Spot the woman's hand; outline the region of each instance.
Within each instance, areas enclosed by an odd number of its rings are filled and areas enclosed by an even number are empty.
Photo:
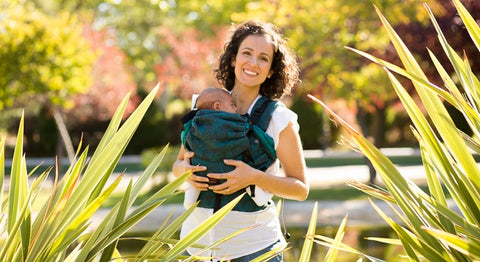
[[[208,188],[217,193],[226,195],[231,194],[252,184],[255,179],[255,175],[260,171],[239,160],[225,159],[224,163],[235,167],[235,169],[227,173],[211,173],[207,174],[207,177],[217,179],[225,179],[226,181],[220,184],[211,186]]]
[[[182,147],[176,161],[173,166],[173,174],[177,177],[189,171],[193,172],[189,177],[187,181],[194,187],[199,190],[203,191],[208,190],[208,185],[209,179],[206,177],[196,175],[194,172],[199,171],[205,171],[208,169],[204,166],[200,166],[196,165],[196,166],[191,165],[190,159],[194,156],[194,152],[186,151]]]
[[[277,157],[280,162],[284,176],[280,176],[272,175],[256,169],[241,161],[233,160],[224,160],[225,163],[235,167],[233,171],[222,174],[211,173],[206,175],[211,178],[222,179],[227,179],[224,183],[210,187],[208,188],[219,194],[231,194],[250,185],[256,185],[265,191],[284,198],[303,201],[308,197],[309,187],[306,177],[306,167],[299,135],[293,127],[292,121],[280,132],[280,142],[276,149]]]

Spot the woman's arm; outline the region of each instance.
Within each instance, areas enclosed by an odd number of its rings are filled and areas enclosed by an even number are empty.
[[[225,163],[236,167],[233,171],[223,174],[206,174],[210,177],[220,179],[227,179],[227,181],[219,185],[209,186],[214,192],[222,194],[230,194],[238,190],[254,184],[267,191],[275,195],[289,199],[300,200],[304,200],[308,197],[309,187],[306,177],[306,166],[303,154],[303,150],[299,136],[293,127],[293,124],[290,122],[280,134],[278,146],[276,150],[277,155],[286,177],[277,177],[256,169],[241,161],[235,160],[225,160]]]
[[[208,190],[208,186],[209,178],[195,175],[193,172],[198,171],[204,171],[208,169],[204,166],[194,166],[190,165],[190,158],[194,156],[194,152],[186,151],[182,144],[177,159],[173,165],[172,170],[175,177],[178,177],[190,170],[192,171],[192,174],[187,181],[193,186],[198,189],[203,191]]]

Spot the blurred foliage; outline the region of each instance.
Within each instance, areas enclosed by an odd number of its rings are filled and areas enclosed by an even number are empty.
[[[289,108],[298,114],[298,121],[300,128],[299,132],[304,149],[325,149],[335,144],[337,139],[327,140],[324,138],[336,138],[336,134],[338,133],[338,129],[333,122],[327,119],[323,119],[329,115],[324,115],[324,110],[318,104],[306,99],[302,96],[296,96],[293,100]]]
[[[130,237],[142,241],[142,248],[134,254],[120,253],[117,247],[119,241],[137,224],[171,197],[180,194],[179,187],[185,183],[190,173],[183,174],[148,197],[141,200],[141,191],[150,183],[152,175],[161,163],[166,150],[159,152],[135,181],[130,180],[126,188],[118,188],[124,174],[113,178],[113,172],[127,145],[158,90],[158,84],[122,125],[121,121],[127,106],[128,95],[118,107],[97,149],[90,158],[87,154],[88,148],[80,148],[67,171],[59,179],[58,168],[51,167],[40,173],[36,171],[28,172],[22,145],[24,118],[20,120],[14,153],[11,163],[11,175],[5,180],[5,136],[0,137],[0,188],[10,187],[6,192],[0,191],[0,233],[0,261],[143,261],[147,260],[160,261],[177,261],[188,247],[193,245],[210,230],[237,204],[241,196],[222,208],[189,234],[181,239],[177,239],[176,233],[196,205],[188,209],[181,215],[173,219],[168,218],[164,221],[159,221],[158,228],[150,235],[145,237],[135,234]],[[99,210],[116,189],[123,191],[121,198],[109,210]],[[56,170],[53,184],[46,182],[52,169]],[[46,197],[42,199],[42,192],[49,192]],[[215,248],[217,243],[204,248]],[[197,260],[192,255],[189,260]]]
[[[297,1],[277,0],[259,1],[237,0],[142,0],[138,1],[130,0],[32,0],[36,7],[54,18],[63,13],[71,13],[85,24],[84,36],[92,42],[92,48],[99,56],[94,66],[93,83],[88,94],[75,98],[75,110],[68,112],[66,120],[71,132],[82,129],[82,125],[103,127],[100,119],[87,123],[91,118],[108,116],[108,101],[126,92],[148,92],[157,81],[163,81],[155,108],[159,112],[150,114],[150,128],[157,122],[169,130],[175,130],[178,123],[170,117],[179,115],[167,113],[167,106],[177,99],[189,100],[192,93],[197,93],[206,86],[218,85],[212,74],[213,67],[222,48],[226,30],[230,24],[246,19],[257,18],[278,24],[298,55],[301,68],[302,85],[295,91],[294,96],[303,96],[310,93],[343,108],[342,117],[360,118],[364,116],[369,119],[357,119],[369,124],[365,134],[379,146],[395,146],[395,141],[406,143],[412,140],[406,135],[397,133],[408,131],[410,123],[399,115],[398,98],[388,89],[389,85],[382,68],[370,65],[366,60],[345,50],[345,46],[366,50],[380,57],[398,63],[398,59],[383,31],[375,29],[381,25],[372,14],[374,4],[393,16],[391,23],[405,38],[407,43],[415,44],[412,52],[422,60],[428,57],[425,46],[437,51],[438,45],[432,44],[436,34],[419,4],[421,0],[396,1],[392,0],[335,0],[317,1],[313,0]],[[429,5],[439,17],[439,24],[447,28],[446,33],[456,36],[454,46],[462,44],[468,54],[473,46],[465,43],[465,30],[453,18],[457,15],[449,0],[428,0]],[[479,1],[465,0],[467,7],[475,13],[480,11]],[[307,121],[301,125],[303,130],[319,130],[312,121]],[[302,134],[302,140],[335,140],[335,137],[307,137]],[[141,129],[137,136],[142,136],[145,141],[136,148],[147,146],[149,134],[141,135]],[[325,117],[322,124],[325,130],[330,123]],[[432,71],[427,63],[422,62],[427,72]],[[478,66],[477,59],[472,59],[472,67]],[[411,92],[412,86],[407,84],[406,89]],[[167,134],[165,139],[172,139],[172,135]],[[26,1],[16,1],[26,6]],[[82,134],[76,131],[75,138]],[[441,79],[437,75],[432,81]],[[107,101],[100,107],[101,101]],[[102,132],[98,129],[91,132]],[[338,104],[338,100],[346,101]]]
[[[52,17],[48,16],[34,8],[31,4],[26,4],[19,5],[13,0],[9,0],[0,5],[0,47],[0,72],[0,108],[15,106],[24,106],[32,103],[52,103],[56,105],[68,106],[69,99],[72,94],[86,92],[91,84],[91,76],[90,72],[94,59],[94,54],[90,50],[89,44],[81,37],[82,29],[76,16],[67,12],[60,12]]]
[[[412,122],[411,131],[418,141],[429,192],[426,192],[411,180],[405,178],[397,169],[394,163],[377,148],[319,100],[311,96],[311,98],[323,106],[347,131],[349,145],[369,158],[382,180],[382,188],[354,182],[351,185],[387,203],[395,212],[391,216],[382,210],[371,200],[372,205],[385,222],[395,231],[396,235],[390,238],[370,237],[371,240],[400,247],[409,261],[478,261],[480,257],[479,241],[480,237],[479,223],[480,219],[480,170],[476,157],[480,151],[480,84],[477,74],[463,48],[454,48],[438,22],[433,11],[424,5],[437,34],[437,43],[441,48],[449,63],[443,64],[438,58],[440,54],[429,50],[432,64],[442,78],[441,86],[429,81],[430,75],[422,69],[421,64],[409,49],[403,38],[391,25],[380,9],[376,9],[380,20],[402,62],[401,67],[368,53],[355,49],[350,49],[385,69],[396,94],[401,101]],[[480,47],[480,28],[477,21],[459,0],[452,0],[460,17],[454,24],[463,24],[469,35],[469,39],[476,47]],[[371,261],[382,261],[354,249],[342,243],[342,239],[333,239],[320,236],[314,236],[319,244],[357,254]],[[419,99],[415,100],[398,78],[406,76],[414,87]],[[461,115],[464,122],[459,124],[451,115]],[[454,67],[454,73],[448,73],[446,66]],[[422,114],[421,108],[426,109],[426,114]]]

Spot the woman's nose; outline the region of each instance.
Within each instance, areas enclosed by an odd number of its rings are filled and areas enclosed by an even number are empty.
[[[249,61],[249,64],[253,65],[257,65],[258,63],[257,62],[257,58],[253,56],[250,57],[248,63]]]

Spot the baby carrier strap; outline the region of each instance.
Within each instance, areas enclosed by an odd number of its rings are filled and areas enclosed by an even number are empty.
[[[272,116],[273,111],[275,110],[278,104],[278,102],[271,99],[265,96],[262,96],[255,104],[250,115],[250,119],[252,123],[253,124],[259,126],[264,132],[267,129]]]
[[[251,153],[250,150],[246,150],[243,154],[245,158],[245,162],[253,164],[254,167],[264,171],[272,164],[276,157],[273,138],[266,134],[267,129],[271,120],[273,111],[277,108],[278,102],[262,95],[255,103],[252,109],[251,114],[247,115],[249,122],[249,132],[248,136],[250,141],[250,145],[256,144],[258,149]],[[255,197],[255,185],[249,185],[250,196],[246,195],[240,201],[232,210],[248,212],[253,212],[265,209],[267,205],[259,206],[250,198]],[[213,207],[213,212],[218,211],[223,206],[237,196],[246,191],[244,188],[230,195],[225,195],[215,194],[215,199]],[[258,147],[259,145],[264,153],[265,154],[259,154]]]
[[[181,118],[181,123],[184,124],[185,124],[192,119],[193,119],[198,111],[199,110],[195,109],[190,111]]]
[[[216,147],[218,152],[210,152],[207,157],[203,156],[202,152],[208,153],[208,151],[202,150],[200,145],[219,138],[225,134],[231,134],[232,129],[223,126],[233,124],[241,130],[245,130],[244,135],[237,138],[230,137],[228,141],[231,145],[235,141],[239,141],[233,149],[227,150],[238,157],[232,158],[242,160],[247,163],[260,170],[264,171],[275,161],[276,157],[273,139],[269,135],[265,133],[269,125],[273,112],[280,103],[274,101],[267,97],[262,96],[255,103],[250,114],[242,115],[235,115],[235,117],[243,119],[243,125],[238,121],[232,121],[225,119],[228,123],[220,124],[223,121],[223,116],[232,113],[220,112],[208,112],[209,110],[193,110],[187,114],[181,119],[184,126],[181,137],[183,146],[189,151],[191,141],[195,146],[197,151],[195,155],[191,160],[193,164],[212,166],[212,170],[219,170],[215,172],[224,173],[233,170],[232,166],[225,165],[222,161],[216,160],[209,161],[209,159],[217,153],[224,158],[225,156],[224,148],[231,148],[227,146]],[[199,207],[212,208],[215,212],[234,198],[246,191],[246,188],[229,195],[225,195],[215,194],[212,190],[205,191],[201,191],[198,199],[200,200]],[[250,195],[245,195],[239,203],[235,206],[233,210],[248,212],[253,212],[265,209],[267,205],[258,206],[251,197],[255,197],[255,187],[253,184],[250,188]],[[195,122],[203,117],[207,117],[205,120],[211,119],[210,123],[214,125],[207,129],[211,131],[220,132],[220,134],[211,134],[208,138],[201,138],[202,144],[196,143],[193,130],[199,130]],[[204,171],[196,173],[199,175],[207,175]],[[200,134],[206,134],[203,132],[197,132]],[[218,116],[222,118],[216,118]]]
[[[252,162],[255,163],[255,167],[260,170],[265,171],[276,158],[275,145],[272,137],[265,133],[272,117],[273,112],[279,104],[277,101],[274,101],[267,97],[262,96],[255,104],[249,117],[250,128],[249,133],[250,139],[252,144],[258,144],[262,149],[266,156],[264,155],[259,159],[255,159],[262,155],[256,154],[252,154],[253,159],[248,159]]]

